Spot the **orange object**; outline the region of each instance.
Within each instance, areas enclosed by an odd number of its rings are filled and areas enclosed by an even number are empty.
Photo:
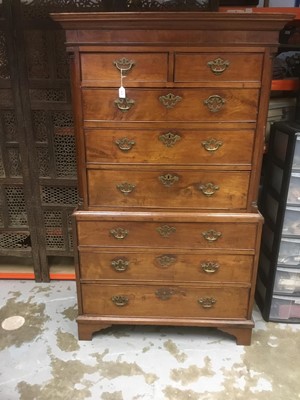
[[[298,78],[290,78],[292,79],[272,80],[271,90],[274,91],[294,91],[299,90],[300,86],[300,83]]]
[[[75,280],[75,273],[51,273],[50,271],[50,280]]]
[[[35,276],[33,272],[23,272],[25,273],[20,272],[14,273],[16,272],[0,272],[0,279],[19,279],[34,280],[35,278]]]
[[[226,12],[231,13],[238,12],[261,13],[265,13],[284,14],[294,14],[295,16],[295,20],[300,20],[300,8],[296,7],[246,7],[233,6],[231,7],[219,7],[219,12]]]

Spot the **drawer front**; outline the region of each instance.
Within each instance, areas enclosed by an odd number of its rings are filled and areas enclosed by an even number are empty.
[[[281,238],[281,239],[278,257],[278,262],[281,264],[286,265],[297,266],[297,268],[300,268],[300,239],[298,238],[283,238],[285,237]]]
[[[291,177],[290,175],[290,180],[287,198],[287,201],[289,204],[300,205],[300,173],[298,172],[292,172]]]
[[[300,138],[297,134],[296,140],[294,153],[293,162],[292,168],[295,169],[300,169]]]
[[[83,311],[86,314],[94,314],[104,316],[115,315],[137,317],[182,317],[187,318],[191,317],[208,318],[246,318],[247,315],[249,292],[247,288],[236,288],[228,287],[218,288],[163,286],[113,285],[81,284]]]
[[[143,128],[139,129],[91,129],[85,131],[86,155],[86,159],[88,163],[126,163],[187,164],[218,165],[222,164],[231,165],[243,164],[250,165],[252,160],[254,134],[253,130],[240,130],[235,131],[227,130],[189,130],[171,127],[168,129],[152,130]]]
[[[291,322],[298,323],[300,322],[300,297],[285,296],[281,296],[273,295],[270,313],[270,320],[284,320],[282,321],[290,320]]]
[[[103,121],[187,121],[191,122],[196,121],[242,121],[255,122],[256,120],[259,92],[257,89],[163,89],[126,89],[126,99],[119,99],[117,89],[82,89],[84,119],[90,121],[94,120]]]
[[[84,280],[114,280],[127,281],[131,280],[138,281],[209,282],[224,282],[247,283],[251,282],[252,273],[253,257],[249,255],[225,255],[201,254],[158,252],[154,250],[153,252],[131,252],[125,251],[112,252],[107,249],[100,251],[80,251],[79,255],[80,265],[80,278]]]
[[[300,207],[291,207],[287,206],[285,210],[284,219],[282,229],[282,235],[292,235],[299,236],[300,234]]]
[[[89,81],[96,81],[103,85],[106,82],[113,83],[120,87],[121,77],[121,69],[123,76],[127,76],[124,79],[124,86],[132,82],[166,82],[168,74],[168,53],[81,53],[81,65],[82,81],[88,82]]]
[[[260,82],[261,80],[262,71],[263,55],[261,54],[246,53],[242,54],[228,53],[177,53],[175,56],[175,82],[202,82],[206,81],[221,82],[227,81],[236,82]]]
[[[106,221],[78,221],[77,228],[79,246],[118,247],[125,247],[166,248],[177,249],[181,248],[214,249],[240,249],[251,250],[255,248],[257,229],[258,224],[242,222],[238,223],[194,223],[178,222],[170,223],[158,222]]]
[[[171,208],[220,209],[224,210],[233,209],[246,209],[247,205],[250,172],[235,172],[229,171],[217,172],[213,171],[163,170],[106,170],[88,170],[88,186],[89,206],[94,207],[146,207]]]
[[[288,268],[277,268],[276,273],[274,287],[274,293],[292,295],[300,296],[300,269],[294,268],[296,269]]]

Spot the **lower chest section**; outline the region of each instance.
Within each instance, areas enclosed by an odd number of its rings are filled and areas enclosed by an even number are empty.
[[[75,215],[78,238],[78,277],[83,314],[140,318],[231,318],[246,319],[248,314],[253,280],[256,272],[256,257],[261,227],[261,219],[259,215],[232,214],[228,215],[189,213],[175,216],[171,213],[148,213],[80,212]]]

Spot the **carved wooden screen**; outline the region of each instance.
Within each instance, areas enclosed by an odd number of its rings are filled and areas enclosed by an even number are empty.
[[[63,43],[64,39],[63,32],[54,30],[48,14],[53,9],[53,2],[21,1],[20,16],[23,42],[22,44],[25,74],[23,78],[27,80],[26,95],[30,108],[27,112],[32,136],[32,143],[35,150],[37,172],[38,176],[41,213],[40,217],[44,228],[45,242],[45,250],[47,255],[55,254],[68,255],[72,254],[71,234],[70,230],[69,217],[77,202],[76,173],[76,166],[74,146],[74,137],[69,82],[68,65]]]
[[[64,32],[56,27],[49,17],[50,12],[85,10],[102,11],[104,6],[100,1],[88,0],[84,1],[40,0],[4,0],[0,6],[3,19],[0,26],[0,123],[1,134],[0,147],[0,255],[15,256],[32,256],[36,280],[49,280],[49,256],[73,256],[70,216],[78,201],[77,195],[75,145],[69,81],[69,66],[64,44]],[[18,104],[13,100],[17,98]]]
[[[37,280],[41,280],[38,253],[33,254],[31,244],[31,237],[36,243],[36,234],[31,235],[31,231],[30,226],[34,226],[33,219],[33,213],[29,206],[30,193],[28,193],[28,170],[26,163],[23,159],[25,141],[23,132],[20,131],[17,112],[16,101],[17,95],[15,81],[17,75],[15,61],[15,57],[12,39],[11,19],[8,10],[10,8],[1,3],[0,6],[0,256],[24,256],[31,257],[35,266]]]
[[[52,0],[46,1],[22,0],[14,12],[19,18],[18,24],[21,28],[19,40],[23,40],[21,47],[20,56],[25,61],[23,66],[25,83],[23,87],[25,100],[30,107],[27,111],[28,123],[30,127],[32,144],[35,151],[39,198],[41,207],[40,218],[44,232],[45,244],[39,249],[42,259],[51,255],[69,256],[73,254],[71,223],[71,214],[78,201],[76,173],[75,144],[69,78],[69,66],[64,43],[65,39],[64,32],[57,27],[49,17],[49,13],[54,12],[79,11],[103,11],[103,5],[101,1],[91,0]],[[48,279],[49,269],[47,265],[43,275],[43,280]]]

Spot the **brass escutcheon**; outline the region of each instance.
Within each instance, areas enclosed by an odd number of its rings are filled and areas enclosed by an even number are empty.
[[[219,264],[212,261],[208,261],[208,262],[201,263],[201,269],[206,273],[211,274],[217,272],[217,271],[219,268]]]
[[[123,307],[127,305],[129,302],[129,298],[127,296],[121,295],[115,295],[117,296],[112,296],[112,298],[111,299],[114,304],[119,307]]]
[[[120,227],[113,229],[110,230],[110,234],[116,239],[119,240],[125,239],[129,233],[127,230]]]
[[[123,57],[118,60],[114,60],[113,64],[118,70],[122,72],[122,74],[126,76],[135,65],[135,61],[127,59],[128,58]]]
[[[116,258],[111,261],[111,265],[114,270],[118,272],[124,272],[128,269],[129,265],[130,264],[128,259],[124,258]]]
[[[177,228],[166,225],[162,225],[164,226],[159,227],[156,229],[159,234],[163,237],[167,238],[170,237],[171,234],[176,232],[176,229]]]
[[[174,146],[180,139],[181,141],[181,136],[178,134],[177,133],[167,132],[168,133],[162,134],[159,136],[159,140],[167,147],[169,148]]]
[[[162,175],[158,177],[158,178],[163,185],[167,187],[169,187],[173,185],[174,184],[179,181],[179,177],[177,175],[173,175],[168,173],[169,174]]]
[[[174,95],[175,94],[170,93],[164,96],[161,96],[160,95],[159,100],[161,103],[163,105],[168,109],[174,108],[176,104],[182,100],[182,97]]]
[[[210,230],[208,231],[202,232],[203,237],[209,242],[213,242],[218,240],[222,235],[222,233],[214,230]]]
[[[127,183],[129,182],[123,182],[125,183],[117,184],[116,186],[119,191],[126,196],[132,192],[135,188],[136,186],[133,184]]]
[[[213,183],[210,182],[206,184],[200,184],[198,188],[205,196],[210,197],[214,195],[217,190],[219,190],[219,186],[213,184]]]
[[[161,300],[169,300],[173,295],[175,293],[173,289],[167,288],[161,288],[157,290],[156,290],[155,294],[157,298],[159,298]]]
[[[216,302],[216,299],[212,297],[206,297],[198,299],[198,303],[204,308],[212,308]]]
[[[135,144],[135,141],[124,137],[125,138],[117,139],[115,142],[115,143],[120,150],[124,152],[127,152],[131,150]]]
[[[208,62],[207,64],[211,71],[216,75],[220,75],[229,67],[230,63],[228,60],[225,60],[219,57],[214,60]]]
[[[209,152],[214,152],[218,150],[223,144],[223,142],[213,138],[209,138],[201,143],[205,150]]]
[[[164,255],[163,255],[156,257],[156,260],[160,267],[162,268],[166,268],[170,266],[176,262],[177,261],[177,257],[172,255],[168,255],[166,254]]]
[[[124,112],[128,112],[135,103],[135,101],[131,99],[127,98],[119,98],[114,101],[114,102],[116,106],[120,111]]]
[[[213,112],[214,113],[219,112],[223,107],[226,102],[226,100],[220,96],[218,95],[211,95],[213,96],[209,96],[205,101],[204,99],[204,104],[208,107],[209,111]]]

